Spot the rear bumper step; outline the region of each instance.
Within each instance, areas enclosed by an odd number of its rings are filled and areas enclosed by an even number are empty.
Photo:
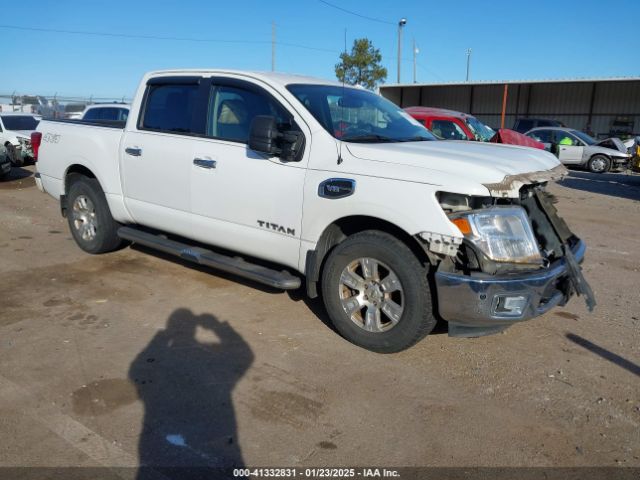
[[[120,227],[118,231],[118,236],[123,239],[161,251],[181,258],[185,260],[210,267],[245,278],[279,289],[287,290],[299,288],[302,280],[288,272],[274,270],[263,266],[250,263],[240,258],[232,257],[216,253],[210,250],[198,247],[194,247],[187,244],[172,240],[131,227]]]

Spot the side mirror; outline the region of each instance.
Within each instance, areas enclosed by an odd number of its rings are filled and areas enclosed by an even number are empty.
[[[290,130],[288,131],[282,131],[277,122],[276,118],[272,116],[255,116],[251,124],[248,148],[260,152],[279,157],[283,161],[299,161],[304,148],[305,139],[302,132]]]
[[[279,135],[276,118],[272,116],[255,116],[251,124],[249,139],[249,148],[256,151],[273,155],[278,155],[280,151],[276,144]]]

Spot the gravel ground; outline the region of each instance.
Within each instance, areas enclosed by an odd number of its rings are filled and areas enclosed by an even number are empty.
[[[319,303],[263,287],[132,247],[108,255],[90,256],[75,247],[56,201],[36,190],[31,167],[15,169],[12,177],[0,186],[0,466],[136,466],[140,463],[186,465],[241,463],[250,466],[589,466],[640,467],[640,175],[572,173],[568,179],[550,188],[559,198],[558,210],[589,247],[583,269],[599,300],[595,313],[588,313],[582,299],[495,336],[475,339],[450,339],[443,327],[410,350],[395,355],[377,355],[352,346],[331,330]]]

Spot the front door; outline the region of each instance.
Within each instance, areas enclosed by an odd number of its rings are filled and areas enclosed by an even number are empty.
[[[282,124],[290,124],[295,128],[303,127],[306,138],[310,138],[305,125],[276,98],[277,94],[250,82],[230,79],[212,79],[210,85],[205,137],[199,143],[191,170],[191,206],[194,222],[194,236],[203,242],[212,237],[217,245],[294,267],[298,265],[302,215],[303,189],[308,157],[306,151],[298,162],[283,162],[278,158],[253,151],[247,146],[252,119],[258,115],[272,115]]]
[[[578,164],[582,162],[582,158],[584,151],[584,147],[580,141],[575,136],[568,132],[561,130],[554,130],[554,142],[557,146],[558,157],[561,162],[565,164]]]

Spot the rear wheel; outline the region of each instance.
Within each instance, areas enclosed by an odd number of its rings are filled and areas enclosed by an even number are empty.
[[[610,168],[610,160],[606,156],[602,155],[594,155],[588,162],[587,166],[590,172],[595,173],[603,173],[607,172]]]
[[[67,217],[70,229],[74,239],[80,248],[89,253],[96,254],[112,251],[120,247],[124,243],[117,235],[118,224],[112,217],[104,194],[97,180],[76,174],[73,178],[67,197]]]
[[[432,309],[430,291],[427,276],[428,270],[405,244],[391,235],[377,231],[366,231],[349,237],[335,248],[328,257],[322,275],[322,290],[324,303],[335,328],[349,341],[366,349],[382,353],[398,352],[410,347],[429,333],[436,324]]]

